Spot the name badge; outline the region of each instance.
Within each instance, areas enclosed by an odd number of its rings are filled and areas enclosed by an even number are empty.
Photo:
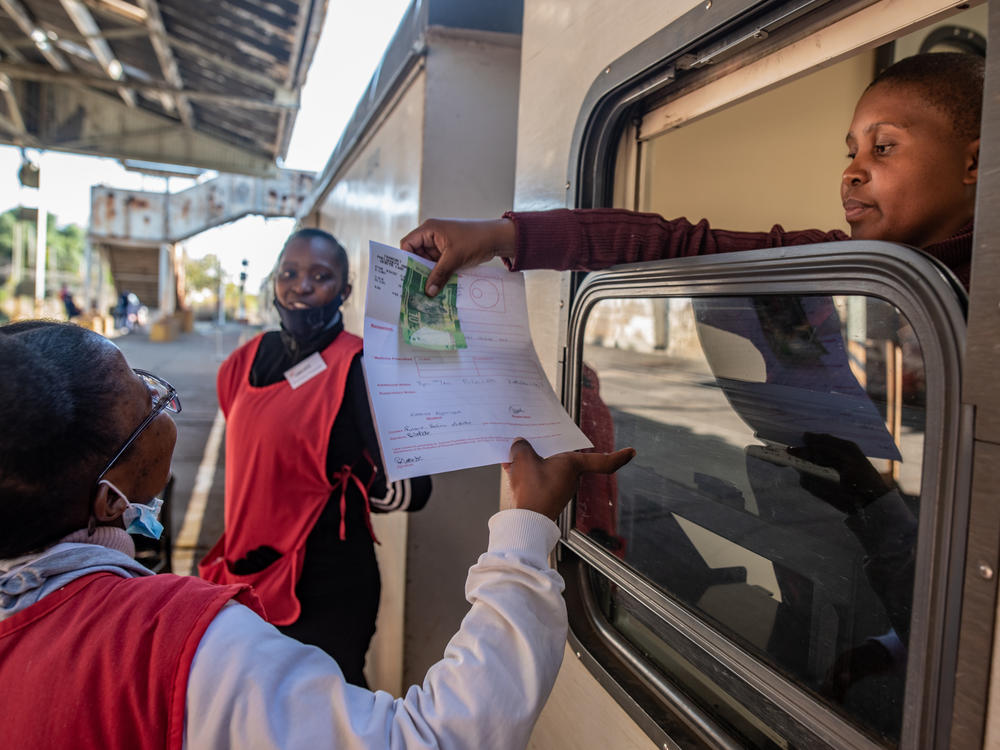
[[[328,368],[318,351],[310,356],[284,372],[284,376],[288,381],[293,389],[296,389]]]

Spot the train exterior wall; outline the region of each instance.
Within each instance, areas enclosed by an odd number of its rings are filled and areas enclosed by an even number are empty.
[[[567,206],[567,168],[574,126],[589,88],[605,66],[699,3],[644,0],[616,3],[588,0],[526,0],[523,31],[514,206],[517,210],[540,210]],[[562,668],[553,693],[537,725],[529,747],[539,750],[559,750],[563,748],[652,748],[656,747],[567,648]],[[562,288],[562,280],[557,272],[528,272],[526,281],[533,339],[543,365],[554,384],[559,370],[561,319],[565,296],[552,295],[553,288]]]
[[[465,218],[498,215],[511,206],[513,194],[520,45],[520,36],[496,33],[446,31],[430,29],[427,61],[426,110],[418,219],[439,216]],[[467,571],[485,548],[488,540],[487,519],[499,509],[500,467],[489,466],[436,475],[434,496],[426,509],[410,518],[403,678],[404,685],[421,682],[428,668],[438,660],[468,609],[463,590]],[[401,232],[388,241],[399,241]]]
[[[311,222],[336,235],[348,252],[351,282],[355,291],[344,305],[345,327],[355,334],[362,334],[364,302],[368,265],[367,240],[376,238],[389,242],[417,220],[422,138],[423,134],[425,77],[422,72],[408,82],[377,129],[356,153],[338,176],[318,211],[318,221]],[[371,686],[399,693],[402,683],[402,668],[408,519],[403,513],[373,516],[373,527],[382,544],[375,547],[383,584],[375,635],[368,653],[366,673]]]

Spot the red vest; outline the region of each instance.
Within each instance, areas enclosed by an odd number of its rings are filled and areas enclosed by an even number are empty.
[[[103,750],[180,750],[183,742],[186,693],[190,664],[206,628],[228,600],[235,598],[259,611],[253,595],[246,587],[217,587],[195,578],[166,575],[127,579],[107,572],[85,576],[50,594],[37,603],[0,622],[0,701],[4,718],[0,738],[2,747],[20,750],[51,750],[55,748],[99,748]]]
[[[226,418],[225,533],[198,565],[200,576],[218,583],[246,583],[252,585],[262,601],[268,620],[280,626],[295,622],[302,611],[294,590],[301,574],[306,540],[335,488],[345,493],[348,481],[357,482],[366,498],[368,492],[346,466],[333,483],[328,479],[326,463],[332,426],[340,409],[351,362],[362,349],[362,339],[343,331],[321,354],[327,368],[294,390],[286,380],[263,387],[249,386],[249,375],[262,335],[236,350],[221,366],[217,382],[219,401]],[[260,572],[241,576],[231,572],[230,565],[264,544],[280,552],[280,558]]]

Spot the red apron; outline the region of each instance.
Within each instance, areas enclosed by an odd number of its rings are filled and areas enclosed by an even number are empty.
[[[351,472],[351,467],[344,467],[331,484],[326,465],[331,429],[341,406],[351,361],[362,349],[362,340],[344,331],[320,354],[327,368],[293,390],[287,379],[264,387],[249,386],[249,373],[263,334],[236,350],[221,366],[217,381],[219,401],[226,418],[225,533],[197,566],[201,577],[217,583],[250,583],[262,601],[269,622],[283,626],[297,621],[301,608],[294,591],[301,574],[307,538],[334,490],[340,489],[343,525],[345,495],[349,481],[357,484],[367,499],[367,489]],[[247,575],[233,574],[230,565],[264,544],[276,550],[281,556],[261,571]]]
[[[186,693],[191,663],[204,632],[226,602],[234,598],[260,612],[255,598],[247,587],[217,587],[195,578],[165,575],[128,579],[106,572],[81,577],[0,623],[0,704],[5,708],[1,746],[21,750],[50,750],[54,748],[100,748],[104,750],[180,750],[183,743]]]

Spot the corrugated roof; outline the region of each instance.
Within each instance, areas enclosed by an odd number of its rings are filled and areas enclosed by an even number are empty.
[[[325,16],[328,0],[19,0],[0,0],[0,142],[110,156],[192,165],[223,171],[262,173],[272,170],[275,160],[286,153],[299,98]]]

